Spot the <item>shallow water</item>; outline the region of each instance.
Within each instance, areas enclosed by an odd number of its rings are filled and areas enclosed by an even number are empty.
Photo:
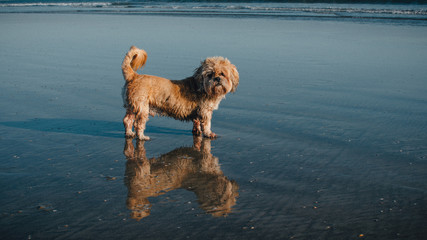
[[[137,238],[160,239],[261,239],[421,239],[425,234],[427,174],[427,104],[426,89],[427,32],[424,26],[367,22],[226,18],[65,14],[0,14],[0,74],[2,79],[0,101],[0,193],[0,232],[3,239],[94,239],[133,239]],[[145,143],[125,142],[121,120],[124,114],[120,94],[123,83],[120,66],[123,57],[132,43],[148,51],[148,60],[143,72],[175,79],[187,77],[204,57],[218,55],[228,57],[240,71],[240,84],[236,93],[228,96],[213,115],[213,130],[221,137],[213,141],[193,139],[190,124],[164,118],[153,118],[148,122],[147,135],[153,139]]]

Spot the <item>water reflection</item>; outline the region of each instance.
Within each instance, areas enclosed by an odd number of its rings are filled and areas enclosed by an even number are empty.
[[[127,206],[132,212],[130,217],[139,220],[150,215],[151,205],[148,199],[150,197],[156,197],[170,191],[177,189],[185,189],[194,192],[197,197],[199,205],[204,211],[216,217],[225,216],[232,211],[232,207],[236,204],[236,199],[238,196],[238,184],[234,181],[227,178],[222,172],[218,163],[218,158],[211,154],[211,140],[200,137],[194,137],[193,147],[181,147],[155,158],[147,159],[144,145],[144,141],[137,141],[135,147],[131,139],[127,139],[125,144],[124,153],[127,159],[125,177],[125,183],[128,189]]]

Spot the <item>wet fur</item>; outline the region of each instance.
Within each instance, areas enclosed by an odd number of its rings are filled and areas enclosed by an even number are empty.
[[[122,66],[123,75],[126,82],[123,91],[124,106],[126,109],[126,114],[123,120],[126,132],[126,137],[131,138],[136,137],[141,140],[149,140],[149,137],[144,135],[145,126],[148,119],[149,115],[154,116],[156,115],[167,116],[184,121],[193,121],[193,135],[202,135],[209,138],[215,138],[216,134],[211,131],[211,124],[212,112],[217,109],[220,102],[227,93],[235,91],[239,83],[239,75],[235,66],[230,63],[228,59],[221,57],[212,57],[205,59],[195,71],[193,75],[183,80],[171,80],[160,77],[148,75],[140,75],[136,71],[144,65],[147,59],[147,55],[145,51],[132,46],[123,61]],[[133,132],[132,127],[135,128],[136,134]]]

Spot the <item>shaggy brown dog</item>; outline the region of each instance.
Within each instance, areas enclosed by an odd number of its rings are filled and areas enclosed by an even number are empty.
[[[238,195],[238,184],[234,181],[227,178],[221,170],[218,162],[218,158],[211,154],[211,146],[210,139],[202,138],[202,136],[194,136],[194,143],[193,147],[181,147],[155,158],[148,159],[146,156],[146,151],[144,147],[144,141],[137,140],[135,148],[131,139],[126,139],[124,154],[127,159],[125,177],[125,183],[128,189],[127,206],[132,212],[130,217],[139,220],[150,215],[151,211],[150,197],[156,197],[176,189],[185,189],[194,192],[197,197],[199,205],[205,212],[217,217],[225,216],[231,212],[233,207],[236,203]]]
[[[201,62],[201,66],[197,68],[192,76],[182,80],[170,80],[155,76],[137,74],[136,71],[146,63],[147,55],[145,51],[132,46],[123,61],[122,66],[123,75],[126,81],[123,91],[124,106],[127,110],[123,121],[126,131],[126,137],[131,138],[135,137],[132,127],[134,126],[137,138],[141,140],[149,140],[149,137],[144,135],[145,126],[149,116],[159,115],[172,117],[179,120],[189,121],[193,121],[193,135],[202,135],[209,138],[215,138],[216,134],[211,131],[211,124],[212,112],[217,109],[220,102],[227,93],[235,91],[239,83],[239,75],[236,67],[225,58],[221,57],[214,57],[208,58]]]

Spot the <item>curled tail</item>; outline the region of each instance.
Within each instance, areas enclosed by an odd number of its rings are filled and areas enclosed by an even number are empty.
[[[126,55],[123,61],[122,66],[122,70],[124,78],[126,81],[130,81],[134,79],[137,75],[136,71],[144,65],[147,59],[147,54],[145,51],[134,46],[132,46]]]

